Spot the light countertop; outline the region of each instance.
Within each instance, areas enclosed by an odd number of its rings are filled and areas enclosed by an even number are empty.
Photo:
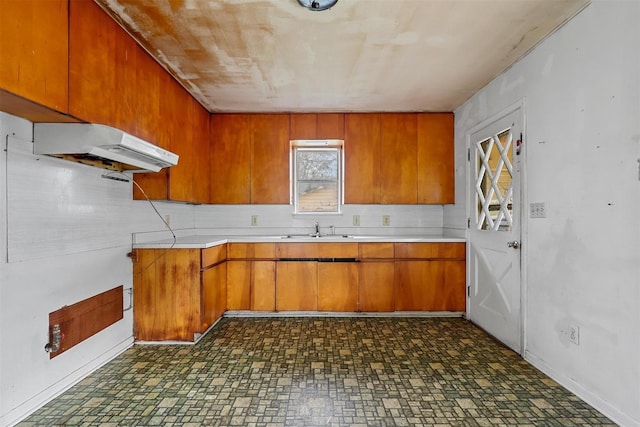
[[[466,239],[453,237],[409,235],[387,236],[351,235],[344,237],[341,235],[326,235],[319,238],[301,235],[295,235],[288,237],[285,235],[247,235],[237,236],[203,235],[193,234],[195,235],[180,236],[175,239],[175,243],[173,238],[134,244],[134,248],[160,249],[167,248],[179,248],[183,249],[198,248],[207,248],[227,243],[241,242],[246,243],[263,243],[267,242],[280,243],[296,243],[300,242],[327,243],[381,242],[406,242],[410,243],[429,242],[443,243],[452,242],[466,242]]]

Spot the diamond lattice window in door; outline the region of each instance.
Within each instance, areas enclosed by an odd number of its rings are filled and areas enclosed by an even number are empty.
[[[479,230],[508,231],[513,225],[512,207],[513,197],[513,189],[512,148],[513,136],[510,128],[476,143],[476,150],[478,155],[477,162],[476,188],[477,214],[476,223]]]

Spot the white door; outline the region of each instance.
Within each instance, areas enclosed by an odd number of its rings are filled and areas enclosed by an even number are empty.
[[[521,255],[520,246],[521,238],[520,215],[521,210],[520,197],[521,136],[522,110],[518,108],[474,130],[469,137],[470,216],[469,225],[469,261],[470,288],[467,314],[470,320],[515,351],[521,354],[521,280],[520,269]]]

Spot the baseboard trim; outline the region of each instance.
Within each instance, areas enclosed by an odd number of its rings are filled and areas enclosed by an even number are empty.
[[[383,317],[406,318],[414,318],[418,317],[422,318],[443,317],[464,317],[465,312],[444,312],[405,311],[389,312],[331,312],[309,311],[267,311],[233,310],[224,313],[224,317],[238,318],[267,317],[335,317],[354,317],[358,318],[367,317]]]
[[[21,421],[46,404],[60,395],[98,369],[131,347],[134,344],[133,337],[129,337],[116,345],[101,355],[71,373],[61,380],[53,384],[0,417],[0,425],[7,426],[13,426]]]
[[[549,366],[546,362],[530,352],[525,351],[524,358],[526,361],[570,391],[617,424],[628,427],[640,427],[640,420],[634,419],[598,396],[571,378]]]

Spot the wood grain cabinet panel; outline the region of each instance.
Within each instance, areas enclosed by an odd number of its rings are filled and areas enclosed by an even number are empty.
[[[462,261],[397,261],[395,267],[395,292],[396,310],[401,311],[465,311],[465,298],[464,269],[461,273],[460,267],[465,263]]]
[[[350,262],[319,262],[317,266],[318,276],[318,294],[317,309],[320,311],[337,312],[354,312],[358,311],[358,264]]]
[[[201,276],[202,284],[202,324],[200,328],[200,333],[204,332],[220,318],[226,310],[227,304],[226,288],[227,278],[227,263],[224,262],[203,271]]]
[[[293,140],[304,139],[344,139],[345,132],[344,117],[344,113],[292,113],[290,116],[290,128],[289,139]]]
[[[210,129],[211,150],[210,171],[210,204],[249,204],[251,200],[250,177],[251,155],[251,142],[252,136],[250,115],[242,114],[212,114]]]
[[[400,113],[398,114],[382,114],[381,119],[381,154],[384,164],[380,169],[381,177],[380,182],[381,204],[417,204],[417,163],[416,159],[417,149],[417,129],[416,114],[408,113]]]
[[[417,114],[417,132],[418,196],[418,203],[425,204],[450,204],[455,203],[454,148],[454,115],[450,113]]]
[[[289,139],[294,140],[317,139],[317,114],[313,113],[292,113],[290,116],[290,124]]]
[[[290,262],[282,261],[278,261],[276,268],[276,311],[316,311],[318,306],[317,303],[318,292],[317,279],[317,262],[313,261]]]
[[[178,249],[174,250],[156,249],[136,250],[138,259],[134,264],[134,332],[136,340],[149,341],[171,340],[194,341],[194,333],[201,333],[201,311],[200,298],[201,292],[200,269],[200,249]]]
[[[162,341],[166,340],[193,341],[219,318],[226,311],[227,297],[226,292],[227,268],[226,263],[222,261],[202,270],[201,265],[204,259],[209,259],[209,254],[203,254],[200,249],[136,249],[137,259],[134,264],[134,334],[137,341]]]
[[[344,187],[346,204],[377,204],[381,203],[380,182],[381,171],[380,166],[381,159],[380,132],[381,119],[379,114],[362,114],[350,113],[345,115],[345,135],[344,142],[345,162]]]
[[[394,281],[394,261],[364,261],[359,264],[359,309],[363,312],[391,312],[395,310]]]
[[[251,148],[250,183],[250,203],[255,204],[288,204],[290,200],[289,169],[289,116],[285,114],[260,114],[251,116],[252,129]]]
[[[34,121],[42,121],[49,118],[57,122],[58,114],[47,115],[46,109],[39,109],[37,105],[31,108],[28,103],[23,103],[23,98],[62,113],[68,113],[68,83],[69,79],[68,58],[68,0],[0,0],[0,88],[5,91],[0,92],[0,109]]]
[[[251,304],[251,310],[256,311],[274,311],[276,308],[276,261],[252,261]]]
[[[227,308],[230,310],[251,310],[251,305],[252,266],[253,261],[235,260],[229,260],[227,272]]]

